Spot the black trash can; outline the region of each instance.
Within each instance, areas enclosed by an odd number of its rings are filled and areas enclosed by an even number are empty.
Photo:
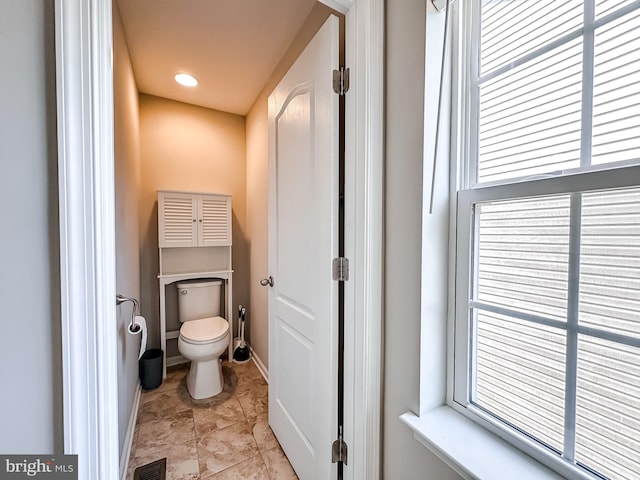
[[[142,388],[145,390],[151,390],[157,388],[162,384],[163,376],[163,351],[160,349],[150,349],[145,351],[139,361],[139,374]]]

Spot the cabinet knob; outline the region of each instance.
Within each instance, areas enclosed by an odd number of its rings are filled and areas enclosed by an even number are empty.
[[[193,220],[194,224],[196,221],[195,217]]]

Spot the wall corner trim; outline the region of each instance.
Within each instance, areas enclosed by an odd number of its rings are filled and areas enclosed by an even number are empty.
[[[383,238],[384,182],[384,0],[356,0],[346,16],[346,55],[351,73],[351,87],[346,96],[347,159],[346,186],[347,194],[354,200],[346,208],[346,222],[353,226],[346,239],[346,255],[353,260],[353,282],[348,282],[346,293],[346,314],[354,319],[346,331],[346,345],[357,353],[344,360],[350,371],[349,383],[353,385],[352,404],[344,406],[352,418],[347,441],[353,446],[349,466],[345,471],[348,480],[363,478],[374,480],[381,478],[382,445],[383,312],[383,274],[384,244]]]
[[[61,306],[64,454],[78,454],[78,478],[109,480],[118,478],[118,430],[117,391],[117,354],[115,288],[115,246],[113,144],[113,99],[111,53],[111,0],[55,0],[55,7],[59,177]]]

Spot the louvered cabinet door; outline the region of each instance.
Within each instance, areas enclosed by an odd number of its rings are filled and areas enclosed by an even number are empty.
[[[161,192],[159,195],[158,210],[159,214],[159,247],[186,247],[197,246],[197,203],[196,199],[193,195],[188,194]]]
[[[231,205],[229,197],[219,196],[208,196],[202,195],[198,197],[198,242],[199,246],[230,246],[232,243],[231,230]]]

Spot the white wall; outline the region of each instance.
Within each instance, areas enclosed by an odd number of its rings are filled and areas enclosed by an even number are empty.
[[[422,170],[423,128],[423,102],[425,11],[425,0],[386,0],[386,128],[385,273],[385,331],[383,449],[383,478],[408,480],[417,479],[443,480],[458,479],[457,475],[416,441],[411,431],[398,420],[398,416],[408,411],[419,412],[420,313]]]
[[[138,93],[117,3],[113,1],[114,92],[114,148],[115,194],[116,260],[116,291],[128,297],[140,298],[140,264],[138,222],[138,203],[140,183],[139,115],[138,106]],[[130,322],[133,305],[129,302],[117,306],[118,371],[118,409],[119,451],[122,452],[138,383],[138,359],[140,336],[127,335],[127,326]]]
[[[2,337],[0,352],[0,383],[2,390],[0,397],[0,450],[3,454],[20,453],[62,453],[63,447],[59,286],[59,250],[55,91],[54,17],[52,0],[0,0],[0,114],[0,201],[2,205],[0,245],[0,294]]]

